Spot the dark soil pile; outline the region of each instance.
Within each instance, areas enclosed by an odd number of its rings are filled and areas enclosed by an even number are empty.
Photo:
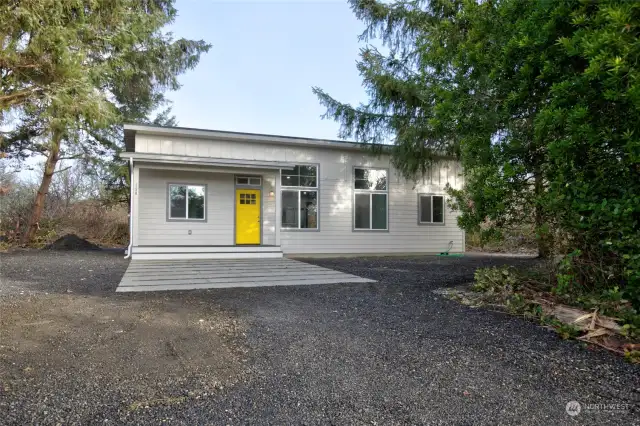
[[[57,250],[102,250],[98,245],[93,244],[86,240],[81,238],[74,234],[68,234],[51,243],[45,246],[44,249]]]

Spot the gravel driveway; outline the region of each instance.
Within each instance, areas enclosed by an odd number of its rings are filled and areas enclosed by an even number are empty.
[[[560,340],[555,333],[509,315],[464,306],[435,294],[432,290],[471,281],[475,268],[489,264],[524,263],[532,260],[501,257],[434,258],[430,257],[307,260],[315,264],[374,279],[380,283],[131,294],[113,293],[128,263],[116,252],[26,252],[0,255],[0,423],[15,424],[117,424],[245,424],[250,423],[293,424],[639,424],[640,368],[603,351],[586,349],[575,342]],[[582,412],[573,418],[564,411],[568,401],[582,402]]]

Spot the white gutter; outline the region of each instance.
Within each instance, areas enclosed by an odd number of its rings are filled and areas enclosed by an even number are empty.
[[[131,157],[129,158],[130,174],[130,200],[129,223],[129,243],[125,257],[127,259],[131,258],[133,241],[133,198],[134,200],[133,193],[133,180],[134,176],[133,167],[133,158]]]

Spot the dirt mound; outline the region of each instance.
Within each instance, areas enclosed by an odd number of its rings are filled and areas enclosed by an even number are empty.
[[[67,234],[52,243],[45,246],[44,249],[59,250],[99,250],[101,249],[98,245],[93,244],[86,240],[81,238],[74,234]]]

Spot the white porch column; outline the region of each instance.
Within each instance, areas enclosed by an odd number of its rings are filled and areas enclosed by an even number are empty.
[[[139,214],[139,180],[140,168],[135,165],[135,162],[133,168],[133,173],[131,185],[131,189],[132,195],[131,199],[132,205],[131,214],[132,212],[133,230],[133,235],[132,239],[133,243],[133,246],[137,246],[139,234],[138,230]]]
[[[276,173],[275,192],[275,245],[280,247],[281,243],[280,233],[281,227],[281,221],[282,217],[281,212],[281,176],[281,169]]]

